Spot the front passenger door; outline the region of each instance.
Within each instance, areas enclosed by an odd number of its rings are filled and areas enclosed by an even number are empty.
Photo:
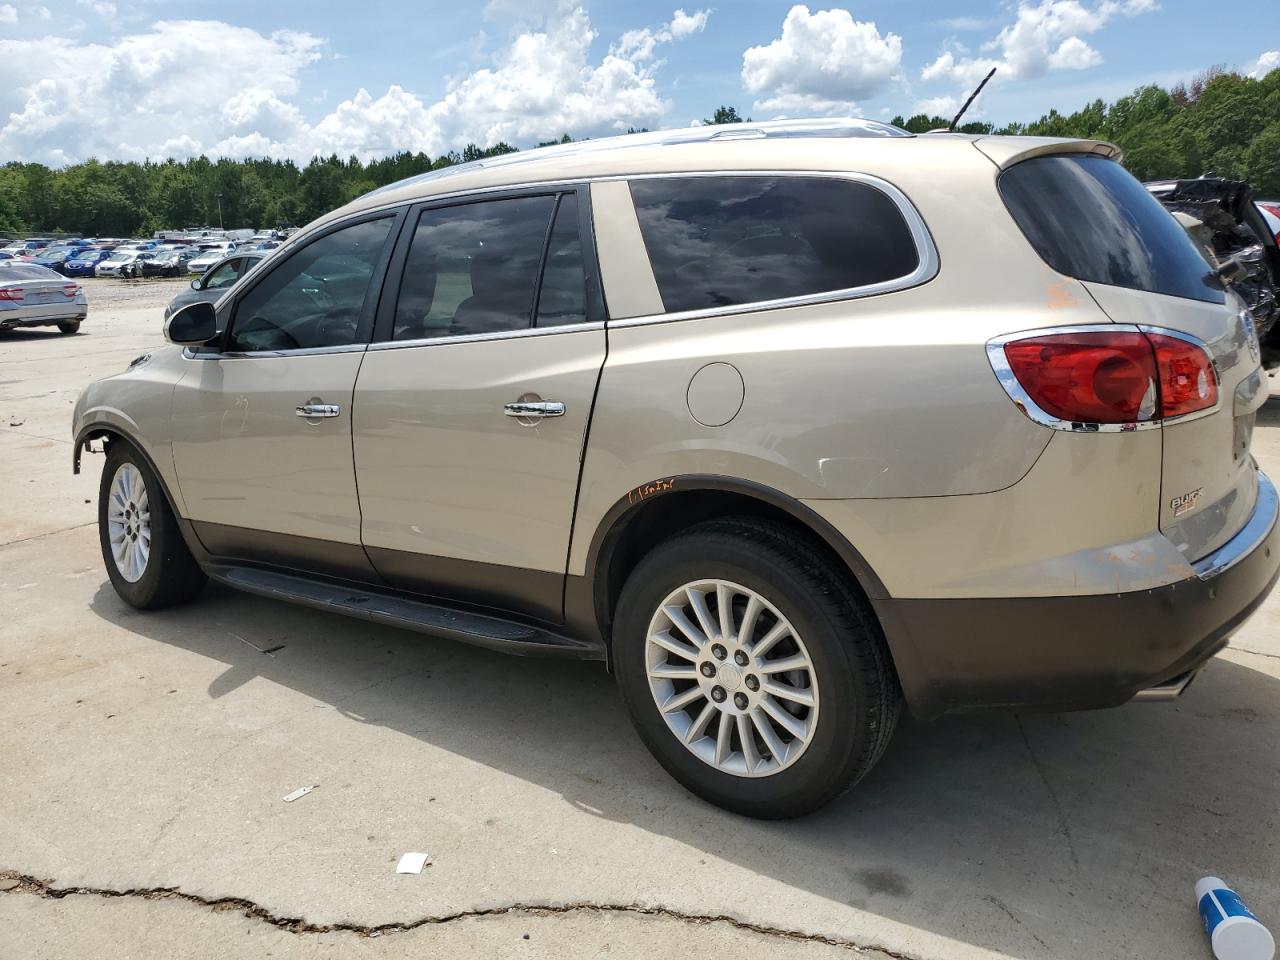
[[[351,453],[351,394],[372,325],[373,313],[398,216],[383,214],[334,228],[289,254],[220,306],[220,320],[227,328],[219,349],[188,352],[188,369],[175,390],[173,405],[174,462],[187,512],[201,541],[215,556],[280,564],[353,579],[374,578],[360,543],[360,518]]]

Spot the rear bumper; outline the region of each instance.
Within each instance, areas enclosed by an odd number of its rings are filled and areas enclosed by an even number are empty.
[[[72,302],[64,305],[51,304],[22,308],[12,311],[0,312],[0,330],[14,327],[54,325],[63,322],[83,321],[87,315],[87,305]]]
[[[952,711],[987,708],[1084,709],[1119,705],[1154,687],[1183,689],[1175,681],[1193,672],[1225,645],[1229,637],[1262,603],[1280,576],[1280,504],[1273,484],[1259,471],[1259,497],[1249,521],[1226,545],[1193,565],[1195,576],[1157,588],[1117,594],[1028,598],[894,599],[875,601],[912,713],[923,719]]]

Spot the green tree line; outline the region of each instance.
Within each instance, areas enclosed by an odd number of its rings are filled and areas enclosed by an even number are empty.
[[[372,189],[433,169],[514,151],[513,146],[501,143],[485,149],[474,145],[436,157],[406,151],[363,164],[358,158],[318,157],[302,167],[289,160],[200,158],[141,163],[92,160],[54,170],[39,164],[11,162],[0,167],[0,235],[61,230],[99,236],[133,236],[167,228],[222,223],[229,227],[266,227],[304,223]],[[1188,177],[1209,173],[1250,182],[1260,196],[1280,197],[1280,69],[1256,79],[1215,67],[1190,82],[1169,89],[1148,85],[1110,104],[1098,99],[1068,116],[1053,110],[1033,122],[996,127],[979,121],[961,124],[962,132],[1099,138],[1117,143],[1124,151],[1124,164],[1141,180]],[[947,126],[951,118],[921,115],[894,118],[894,123],[916,133]],[[720,106],[706,123],[734,122],[742,118],[732,106]],[[541,144],[570,142],[568,136]]]

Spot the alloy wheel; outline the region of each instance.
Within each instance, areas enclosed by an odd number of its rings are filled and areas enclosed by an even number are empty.
[[[809,746],[816,730],[819,706],[816,672],[811,657],[798,633],[776,607],[758,592],[729,581],[715,579],[690,582],[669,594],[651,618],[646,638],[646,667],[651,693],[668,728],[695,756],[721,771],[739,777],[762,777],[775,774],[796,762]]]
[[[108,495],[107,516],[108,536],[114,561],[118,571],[125,580],[131,583],[137,582],[146,573],[151,541],[151,525],[148,494],[141,473],[133,463],[125,462],[120,465],[112,479]]]

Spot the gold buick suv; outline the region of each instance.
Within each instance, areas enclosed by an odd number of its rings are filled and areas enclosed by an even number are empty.
[[[1095,141],[937,134],[915,136],[876,121],[777,121],[636,135],[541,149],[448,168],[379,189],[308,225],[214,304],[192,303],[166,321],[166,346],[84,390],[74,411],[75,467],[93,439],[106,441],[98,517],[106,571],[122,600],[143,609],[190,600],[209,578],[256,594],[521,655],[602,660],[616,677],[640,736],[672,777],[706,800],[753,817],[794,817],[820,807],[867,773],[886,748],[903,704],[919,718],[972,708],[1086,708],[1176,697],[1268,594],[1280,570],[1276,491],[1249,454],[1255,413],[1268,395],[1251,318],[1172,218],[1119,164],[1115,146]]]

